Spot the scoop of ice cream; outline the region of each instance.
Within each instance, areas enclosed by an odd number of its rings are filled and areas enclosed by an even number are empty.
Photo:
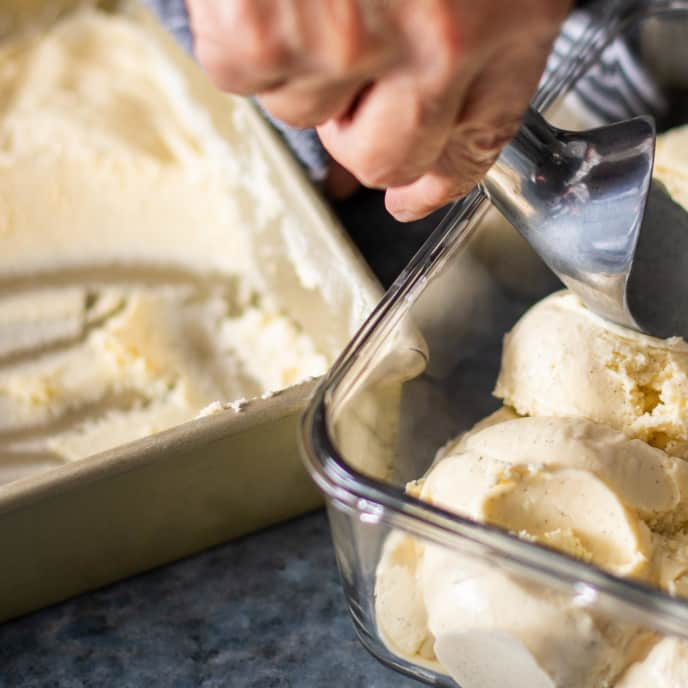
[[[636,658],[642,656],[653,637],[630,625],[606,621],[576,603],[572,598],[512,577],[495,567],[434,545],[425,544],[403,533],[395,532],[386,541],[377,573],[375,602],[378,631],[389,648],[396,654],[434,671],[452,676],[462,688],[502,688],[513,685],[534,688],[598,688],[617,676]]]
[[[433,504],[478,520],[495,524],[534,540],[564,550],[618,574],[655,580],[655,574],[651,569],[655,546],[652,531],[663,534],[677,534],[688,522],[688,464],[608,427],[580,419],[547,417],[525,417],[494,424],[466,436],[456,452],[446,456],[436,464],[422,483],[420,498]]]
[[[688,344],[677,338],[660,340],[606,322],[589,311],[576,296],[568,292],[559,292],[538,303],[526,313],[505,338],[501,369],[494,392],[521,415],[581,417],[605,424],[677,456],[688,458],[688,406],[684,403],[688,395]]]
[[[636,663],[628,670],[617,684],[617,688],[685,688],[688,684],[688,643],[674,638],[666,638],[655,645],[644,660]]]
[[[502,688],[506,686],[527,686],[531,688],[597,688],[609,684],[644,648],[651,636],[631,625],[607,621],[577,604],[572,597],[517,578],[484,561],[479,562],[435,545],[426,545],[419,569],[419,586],[423,590],[429,631],[434,640],[434,652],[440,665],[463,688]]]
[[[431,668],[440,669],[434,660],[434,639],[429,632],[424,596],[418,580],[418,569],[424,553],[424,544],[402,532],[393,532],[385,542],[376,578],[375,600],[378,629],[386,643],[396,654],[406,657],[413,657],[415,662],[428,663]]]
[[[578,418],[519,417],[504,408],[443,449],[426,477],[409,485],[409,491],[426,502],[476,520],[501,526],[525,539],[552,547],[620,575],[634,577],[673,591],[682,588],[688,560],[682,532],[688,520],[688,463],[609,427]],[[481,688],[513,684],[553,688],[607,685],[644,652],[654,636],[622,622],[611,622],[576,604],[569,596],[517,578],[501,569],[435,545],[417,543],[405,535],[388,540],[378,571],[377,616],[383,638],[395,652],[438,665],[462,686]],[[496,653],[502,658],[499,664],[488,660]]]
[[[688,126],[683,126],[670,130],[657,138],[655,155],[654,174],[665,186],[674,200],[688,208]]]

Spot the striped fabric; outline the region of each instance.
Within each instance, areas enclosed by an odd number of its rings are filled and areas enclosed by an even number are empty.
[[[566,96],[566,107],[584,113],[591,126],[630,118],[639,114],[660,114],[666,109],[667,104],[659,89],[641,63],[631,51],[625,41],[617,39],[606,46],[599,59],[576,83],[575,88]],[[591,24],[589,15],[581,11],[573,14],[565,23],[552,51],[543,80],[547,81],[563,62],[569,65],[580,59],[585,60],[585,50],[581,51],[580,47]],[[602,33],[596,43],[603,42],[607,39]],[[594,52],[594,42],[589,51]]]
[[[159,17],[166,28],[174,37],[177,41],[187,52],[192,53],[193,43],[191,32],[189,26],[189,19],[186,7],[185,0],[143,0],[143,3]]]
[[[552,51],[541,85],[540,95],[551,91],[547,86],[563,79],[582,62],[587,61],[584,53],[594,53],[601,45],[605,47],[594,67],[589,70],[576,82],[576,86],[565,98],[563,107],[575,114],[578,120],[590,126],[626,119],[638,114],[660,114],[667,106],[661,93],[649,75],[624,41],[617,39],[605,46],[606,40],[601,26],[614,27],[613,21],[595,22],[589,13],[583,10],[573,13],[565,23]],[[287,126],[265,113],[305,168],[313,182],[321,182],[327,174],[329,158],[313,130],[299,130]],[[192,39],[184,0],[143,0],[161,19],[170,32],[187,51],[192,52]],[[587,46],[587,50],[581,51],[581,46]]]

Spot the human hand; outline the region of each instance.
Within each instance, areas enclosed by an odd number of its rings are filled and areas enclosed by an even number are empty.
[[[187,0],[198,58],[216,84],[224,90],[247,95],[256,93],[270,113],[288,124],[300,127],[317,127],[320,139],[335,159],[367,186],[386,189],[386,208],[401,221],[416,219],[467,193],[482,177],[515,132],[540,77],[551,45],[570,6],[571,0],[308,0]]]

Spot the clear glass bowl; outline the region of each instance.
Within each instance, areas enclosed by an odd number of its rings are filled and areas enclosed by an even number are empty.
[[[604,661],[605,646],[618,651],[631,636],[637,639],[647,633],[688,638],[688,600],[674,598],[654,588],[620,578],[554,550],[516,538],[505,531],[461,517],[415,499],[403,490],[406,483],[425,474],[439,447],[500,406],[491,393],[499,368],[503,336],[530,305],[561,286],[513,229],[500,222],[479,189],[451,209],[344,352],[318,390],[304,419],[302,440],[306,465],[326,497],[334,544],[350,610],[361,641],[381,662],[431,685],[457,687],[426,650],[400,651],[375,611],[379,595],[386,594],[377,575],[379,563],[399,542],[420,543],[450,557],[447,561],[470,570],[475,578],[501,577],[527,590],[534,606],[539,600],[571,612],[533,631],[558,688],[615,686],[612,669],[608,683],[588,683],[567,664],[581,660],[588,668]],[[651,55],[667,36],[688,42],[688,2],[620,3],[607,1],[595,6],[589,27],[540,90],[534,104],[549,116],[557,111],[559,100],[596,61],[610,41],[621,34]],[[485,636],[485,614],[465,618],[468,640],[474,622],[476,643],[484,638],[484,662],[504,663],[505,688],[535,688],[518,680],[500,629],[503,584],[490,600],[489,585],[475,593],[475,608],[492,609],[494,634]],[[461,688],[481,688],[498,684],[480,682],[480,652],[472,654],[474,679],[465,679]],[[650,59],[660,72],[657,77],[676,86],[676,64]],[[605,642],[586,645],[578,630],[588,624],[604,631]],[[413,618],[413,597],[401,595],[399,617]],[[394,579],[387,587],[404,583]]]

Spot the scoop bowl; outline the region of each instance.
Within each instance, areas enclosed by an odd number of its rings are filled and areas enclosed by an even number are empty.
[[[532,108],[525,115],[521,129],[483,180],[482,186],[491,201],[528,241],[559,278],[583,300],[590,309],[610,321],[662,338],[678,335],[688,339],[688,308],[682,308],[684,297],[688,297],[688,213],[671,199],[661,183],[652,178],[656,135],[654,121],[648,117],[641,117],[582,132],[571,132],[552,127]]]

